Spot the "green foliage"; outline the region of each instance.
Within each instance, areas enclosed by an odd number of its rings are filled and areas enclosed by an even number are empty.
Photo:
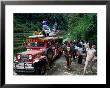
[[[16,51],[16,53],[24,50],[24,47],[22,45],[22,44],[27,37],[31,35],[34,31],[38,31],[42,29],[42,23],[40,23],[44,20],[47,20],[48,22],[49,27],[52,29],[54,23],[56,22],[58,23],[57,27],[58,31],[59,29],[60,31],[59,35],[63,37],[64,39],[67,38],[71,38],[72,40],[76,39],[74,40],[84,40],[92,42],[95,42],[97,45],[97,14],[95,13],[15,13],[14,16],[14,54]],[[22,47],[20,47],[21,45]]]
[[[14,47],[14,54],[27,50],[21,45],[17,47]]]
[[[27,33],[31,31],[35,31],[36,30],[37,31],[42,28],[42,23],[40,23],[44,20],[47,20],[48,22],[48,24],[51,28],[52,30],[52,27],[55,22],[55,20],[58,24],[58,29],[61,30],[67,30],[67,22],[66,18],[62,12],[61,14],[55,13],[35,13],[37,14],[33,13],[32,14],[30,13],[25,14],[27,13],[15,13],[14,16],[14,33],[21,33],[19,32],[23,33]]]
[[[97,14],[93,13],[84,13],[86,14],[80,13],[82,14],[74,14],[76,15],[72,14],[69,15],[68,26],[69,29],[67,35],[65,35],[65,38],[69,37],[69,38],[77,40],[82,40],[91,41],[97,43]]]

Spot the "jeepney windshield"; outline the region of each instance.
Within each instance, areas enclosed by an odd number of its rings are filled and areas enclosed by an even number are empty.
[[[33,47],[40,46],[44,46],[45,43],[43,42],[34,42],[36,43],[32,42],[34,43],[28,43],[28,46]]]

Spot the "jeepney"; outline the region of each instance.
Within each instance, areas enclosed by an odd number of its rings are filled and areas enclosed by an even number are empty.
[[[62,46],[62,40],[64,40],[60,37],[53,37],[51,36],[45,37],[42,35],[32,35],[34,36],[29,36],[26,40],[23,45],[27,50],[28,51],[21,52],[16,54],[15,68],[15,72],[17,73],[26,72],[33,72],[40,75],[45,74],[46,70],[50,68],[51,66],[52,61],[57,57],[61,55],[62,51],[61,44]]]

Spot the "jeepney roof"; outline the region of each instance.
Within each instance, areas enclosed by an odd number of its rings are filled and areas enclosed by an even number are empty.
[[[44,39],[46,40],[53,39],[57,39],[59,37],[45,37]]]
[[[34,35],[32,36],[27,37],[29,38],[40,38],[45,36],[43,35]]]
[[[42,35],[34,35],[32,36],[27,37],[30,38],[44,38],[44,40],[53,40],[51,39],[55,40],[53,39],[59,39],[64,37],[53,37],[51,36],[45,37]]]
[[[32,54],[33,55],[42,53],[42,51],[40,50],[28,50],[30,51],[25,51],[18,54],[26,54],[24,55],[28,54]]]
[[[46,37],[43,39],[47,40],[52,39],[57,39],[62,38],[64,37]]]

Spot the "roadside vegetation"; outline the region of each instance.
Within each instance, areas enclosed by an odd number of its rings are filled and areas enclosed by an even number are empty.
[[[42,28],[42,20],[47,20],[48,22],[48,26],[49,24],[50,29],[52,29],[54,23],[57,22],[57,28],[60,32],[60,34],[58,34],[64,38],[64,39],[69,38],[72,40],[84,40],[88,41],[93,42],[96,44],[97,44],[97,14],[95,13],[15,13],[14,16],[14,54],[25,50],[23,46],[23,43],[28,36],[32,35],[34,31],[40,31]]]

